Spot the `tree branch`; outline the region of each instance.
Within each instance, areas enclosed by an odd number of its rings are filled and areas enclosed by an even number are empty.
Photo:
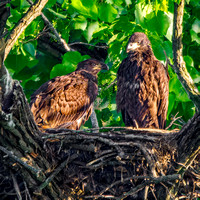
[[[43,8],[48,1],[49,0],[36,0],[35,2],[29,9],[24,16],[17,24],[11,32],[7,38],[6,43],[5,55],[4,59],[6,59],[6,58],[13,46],[17,40],[18,38],[21,34],[34,19],[40,15]]]
[[[174,3],[174,15],[173,34],[173,50],[174,64],[173,68],[176,73],[178,77],[178,78],[185,89],[189,97],[195,105],[198,110],[200,110],[200,93],[194,83],[190,75],[187,70],[183,57],[182,53],[183,49],[182,40],[182,31],[183,27],[182,25],[183,21],[184,7],[185,0],[181,0],[180,4]]]
[[[72,50],[65,41],[65,40],[61,38],[61,37],[57,31],[53,26],[52,24],[45,15],[41,12],[41,16],[46,25],[47,25],[56,37],[58,41],[59,44],[62,44],[63,48],[67,51],[65,52],[70,51]],[[30,3],[29,4],[33,5],[33,2],[30,0],[26,0]]]
[[[149,179],[150,180],[147,180],[143,183],[135,187],[128,192],[123,193],[120,197],[116,198],[116,200],[119,200],[124,199],[124,198],[134,194],[142,189],[146,186],[152,184],[157,184],[163,182],[173,182],[177,180],[180,180],[181,178],[181,176],[177,174],[173,174],[173,175],[162,176],[157,178],[153,177],[148,177],[145,179]],[[144,176],[143,178],[144,180],[145,178]],[[136,176],[135,178],[137,178]]]

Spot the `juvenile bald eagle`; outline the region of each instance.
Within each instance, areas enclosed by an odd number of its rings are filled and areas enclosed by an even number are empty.
[[[116,99],[117,107],[118,111],[121,111],[123,120],[126,126],[130,126],[144,128],[157,128],[164,129],[166,122],[166,118],[168,107],[169,83],[169,78],[167,70],[165,66],[159,61],[155,57],[151,47],[150,42],[147,37],[144,33],[136,32],[130,38],[127,47],[126,51],[128,55],[121,63],[117,73],[117,92]]]
[[[70,74],[54,78],[48,81],[41,86],[38,90],[34,92],[31,98],[30,106],[36,123],[41,129],[56,128],[65,128],[69,129],[78,130],[88,119],[91,114],[93,106],[93,103],[98,93],[97,77],[97,73],[102,69],[108,69],[107,65],[98,61],[94,59],[89,59],[79,63],[76,70]]]

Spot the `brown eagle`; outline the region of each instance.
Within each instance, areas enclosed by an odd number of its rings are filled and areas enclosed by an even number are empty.
[[[78,130],[82,124],[86,122],[91,114],[93,106],[93,103],[98,93],[97,76],[98,72],[102,69],[108,70],[107,65],[101,62],[94,59],[89,59],[79,63],[76,70],[70,74],[54,78],[50,80],[45,83],[36,91],[32,94],[31,99],[30,106],[36,123],[41,129],[58,128],[65,128],[69,129]]]
[[[147,37],[144,33],[136,32],[130,38],[127,47],[126,51],[128,55],[121,63],[117,73],[117,87],[118,87],[116,96],[117,110],[121,111],[123,120],[126,126],[130,126],[144,128],[157,128],[164,129],[166,122],[166,118],[168,107],[169,83],[169,78],[167,70],[165,66],[159,61],[155,57],[151,47],[150,42]]]

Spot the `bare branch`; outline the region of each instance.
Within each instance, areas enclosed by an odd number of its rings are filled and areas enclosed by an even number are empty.
[[[20,191],[19,186],[15,177],[13,173],[11,172],[10,171],[13,181],[14,189],[15,189],[17,196],[19,200],[22,200],[22,197]]]
[[[182,39],[182,31],[183,27],[182,25],[183,21],[184,7],[185,0],[181,0],[179,6],[175,1],[174,6],[174,13],[173,42],[173,50],[174,64],[173,68],[176,73],[178,77],[178,78],[185,89],[189,97],[193,102],[198,110],[200,110],[200,93],[194,83],[190,75],[187,70],[183,57],[182,50],[183,52]]]
[[[146,179],[150,179],[148,180],[147,180],[143,183],[135,187],[128,192],[124,193],[118,198],[116,198],[116,200],[120,200],[125,198],[126,197],[134,194],[142,189],[146,186],[154,183],[155,184],[161,183],[164,182],[173,182],[177,180],[180,180],[181,178],[182,177],[178,174],[173,174],[175,175],[170,175],[158,177],[159,178],[151,177],[147,178]],[[145,178],[144,177],[142,178],[145,179]]]
[[[96,130],[93,131],[95,132],[99,132],[97,130],[99,127],[98,122],[94,108],[93,106],[91,117],[90,115],[90,117],[92,125],[92,127],[96,129]]]
[[[65,167],[66,167],[67,164],[71,161],[77,158],[78,157],[75,153],[73,156],[69,157],[55,169],[51,175],[39,186],[39,190],[41,190],[45,188],[45,187],[49,185],[49,184],[60,171]]]
[[[31,171],[32,173],[37,174],[39,175],[41,172],[41,170],[40,169],[36,169],[24,162],[19,158],[18,157],[14,155],[14,153],[9,151],[3,147],[1,146],[0,145],[0,150],[6,154],[10,157],[15,161],[22,165],[23,166],[27,169]]]

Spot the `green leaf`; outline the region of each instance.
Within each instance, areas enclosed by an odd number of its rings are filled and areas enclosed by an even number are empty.
[[[190,101],[188,102],[181,102],[183,108],[184,116],[185,116],[189,119],[193,117],[195,113],[195,109],[194,104]]]
[[[135,27],[135,23],[134,22],[130,22],[130,18],[129,20],[128,16],[122,16],[114,22],[114,24],[113,29],[116,30],[120,31],[123,30],[125,32],[131,32],[129,31],[133,32]]]
[[[48,1],[45,7],[47,8],[51,7],[55,4],[57,0],[48,0]]]
[[[100,6],[99,11],[99,16],[100,20],[111,23],[113,21],[114,21],[118,13],[117,11],[112,5],[108,4],[104,4]]]
[[[135,13],[136,23],[139,24],[143,25],[144,23],[144,16],[142,12],[142,5],[143,4],[139,3],[135,5]]]
[[[162,41],[159,36],[155,35],[151,36],[149,38],[151,42],[153,50],[153,51],[155,55],[158,60],[166,60],[164,53],[164,50],[168,50],[167,49],[167,48],[165,49],[163,43],[162,45]]]
[[[17,22],[21,19],[22,15],[19,11],[15,9],[14,11],[12,8],[11,12],[11,16],[9,18],[10,21],[18,23]]]
[[[74,65],[78,64],[81,60],[82,62],[82,57],[80,53],[77,51],[71,51],[69,52],[68,52],[64,54],[62,64],[67,64],[67,66],[69,62],[70,63]]]
[[[113,42],[117,39],[118,34],[114,35],[109,39],[108,44],[112,43]]]
[[[175,96],[174,92],[170,92],[169,95],[169,99],[168,112],[167,116],[169,116],[167,118],[169,119],[171,111],[172,111],[176,100],[176,94]]]
[[[112,4],[113,4],[113,0],[104,0],[107,2],[105,3]]]
[[[200,33],[200,20],[198,19],[196,19],[193,24],[192,26],[192,30],[197,33]]]
[[[86,17],[96,20],[97,20],[98,14],[98,10],[96,5],[96,1],[90,0],[72,0],[72,3],[71,4],[78,12]]]
[[[60,76],[68,74],[74,71],[75,71],[76,67],[75,65],[68,63],[68,65],[60,64],[55,65],[52,69],[50,75],[50,77],[51,79],[57,76]]]
[[[37,20],[35,20],[30,23],[32,24],[28,24],[30,25],[26,28],[25,33],[25,34],[30,36],[34,36],[34,32],[37,31],[38,31],[39,25]]]
[[[38,63],[38,60],[36,60],[27,56],[21,55],[23,54],[18,55],[14,54],[9,54],[7,58],[5,63],[7,67],[14,70],[18,73],[20,71],[25,67],[26,67],[26,66],[30,68],[34,66]]]
[[[25,7],[30,7],[30,4],[25,0],[20,0],[20,9],[27,8]]]
[[[189,99],[187,94],[181,84],[179,80],[178,79],[176,74],[174,74],[173,77],[170,77],[169,86],[169,92],[174,92],[174,93],[176,96],[176,101],[178,101],[187,102],[191,100]]]
[[[84,33],[86,39],[89,43],[91,41],[93,37],[92,37],[94,32],[99,29],[99,25],[98,21],[94,22],[91,22],[87,28],[87,29]]]
[[[109,56],[113,59],[117,58],[115,57],[119,55],[120,55],[120,50],[121,52],[122,47],[121,43],[117,41],[116,41],[114,42],[110,45],[110,46],[108,50]]]
[[[187,66],[192,66],[193,68],[194,64],[193,59],[189,56],[184,56],[184,60]]]
[[[199,33],[198,35],[195,31],[191,30],[190,31],[192,41],[196,41],[199,45],[200,44],[200,40]]]
[[[165,15],[167,15],[170,22],[169,27],[165,36],[168,40],[172,42],[173,27],[173,14],[169,12]]]
[[[168,58],[173,58],[172,46],[172,42],[168,41],[164,41],[163,44],[163,46]]]
[[[64,3],[64,0],[57,0],[57,3],[62,4]]]
[[[132,1],[130,0],[125,0],[127,6],[131,5],[132,3]]]
[[[53,9],[49,8],[46,9],[55,16],[61,19],[66,19],[67,17],[67,16],[54,11]]]
[[[87,56],[82,56],[79,52],[75,51],[72,51],[65,53],[63,57],[62,64],[56,64],[52,69],[50,73],[50,78],[53,78],[57,76],[60,76],[68,74],[74,71],[75,71],[76,68],[78,63],[84,60],[90,58]]]
[[[14,79],[23,80],[29,79],[31,74],[32,74],[32,69],[28,67],[24,67],[22,70],[17,73],[15,73],[13,77]]]
[[[158,11],[157,15],[153,12],[152,12],[146,16],[146,20],[145,20],[148,27],[148,31],[149,30],[152,32],[156,31],[159,35],[165,35],[167,32],[171,22],[171,20],[168,15],[164,12],[162,11]]]
[[[34,45],[31,43],[28,43],[24,44],[24,48],[33,58],[35,55],[36,51]]]
[[[192,41],[196,41],[199,45],[200,43],[200,20],[198,19],[196,19],[193,24],[192,27],[192,29],[190,31]]]
[[[78,29],[85,30],[87,26],[87,21],[85,17],[83,16],[78,16],[78,17],[74,19],[74,25],[75,29]]]
[[[144,20],[145,20],[146,15],[152,12],[153,10],[153,8],[151,4],[144,5],[142,2],[135,5],[135,15],[136,23],[139,24],[145,28],[146,26],[146,24]]]

